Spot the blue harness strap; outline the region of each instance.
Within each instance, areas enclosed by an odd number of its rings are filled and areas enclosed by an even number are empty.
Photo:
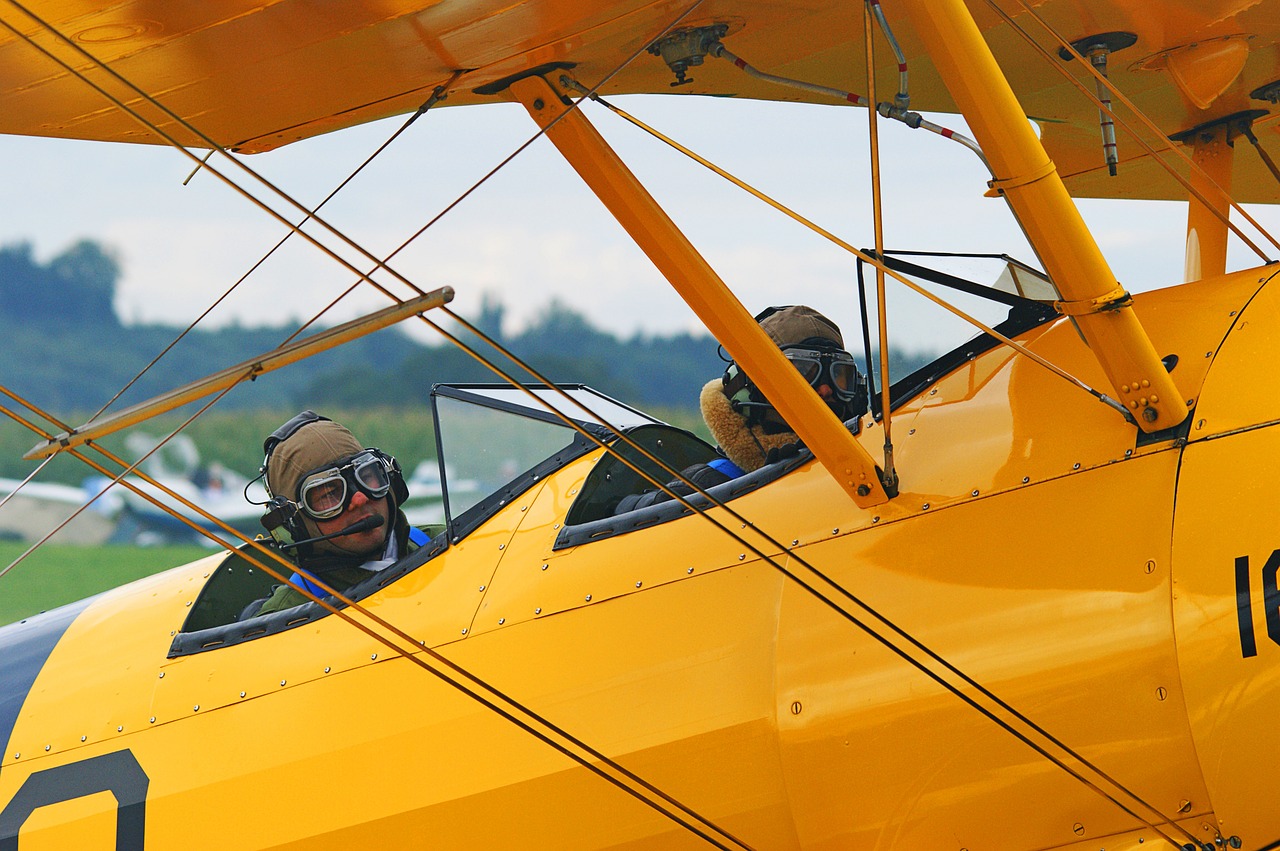
[[[707,466],[727,476],[732,479],[745,475],[745,471],[729,459],[725,458],[718,458],[708,462]]]
[[[305,575],[299,572],[294,572],[290,578],[291,583],[304,589],[320,599],[324,599],[331,595]]]
[[[290,578],[291,583],[306,590],[321,599],[331,596],[305,574],[295,571]],[[431,540],[430,536],[422,530],[410,525],[408,537],[409,541],[419,547],[423,546]]]

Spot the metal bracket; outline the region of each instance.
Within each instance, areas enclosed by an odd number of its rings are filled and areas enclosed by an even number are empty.
[[[673,88],[693,82],[687,75],[688,68],[702,64],[712,45],[720,41],[728,32],[728,24],[714,24],[709,26],[678,30],[666,35],[649,45],[648,52],[663,59],[675,75],[676,81],[670,84]]]

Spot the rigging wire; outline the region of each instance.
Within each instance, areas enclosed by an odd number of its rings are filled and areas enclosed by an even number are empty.
[[[99,417],[192,331],[284,245],[288,240],[313,217],[309,214],[295,226],[286,231],[285,235],[231,285],[131,379],[92,415],[86,421],[91,423]],[[315,206],[314,211],[319,211],[380,155],[421,116],[437,103],[445,98],[449,89],[464,72],[455,71],[448,81],[436,87],[430,98],[402,124],[358,166]],[[301,326],[279,345],[288,345],[336,304],[337,299]],[[216,151],[210,150],[204,162]]]
[[[680,152],[827,240],[896,280],[913,291],[989,335],[1110,407],[1132,424],[1132,415],[1117,401],[1095,389],[1038,354],[1009,338],[886,265],[881,259],[871,256],[750,185],[603,98],[597,95],[590,99],[612,111],[620,117]],[[570,78],[562,77],[561,83],[581,90]]]
[[[1129,135],[1164,169],[1266,263],[1272,262],[1269,256],[1230,221],[1230,217],[1215,206],[1168,162],[1162,153],[1171,153],[1182,160],[1188,167],[1212,183],[1229,200],[1231,208],[1242,217],[1263,237],[1279,250],[1280,244],[1269,232],[1211,178],[1198,163],[1175,145],[1167,144],[1159,150],[1147,142],[1125,118],[1117,114],[1081,81],[1076,78],[1066,66],[1059,62],[1019,24],[993,0],[985,0],[986,4],[1031,47],[1090,100],[1124,128]],[[1023,10],[1032,16],[1051,37],[1074,58],[1080,61],[1082,67],[1121,103],[1151,132],[1167,142],[1167,135],[1108,78],[1104,76],[1046,21],[1023,0],[1016,0]]]
[[[898,494],[899,481],[894,462],[894,448],[892,438],[892,416],[889,401],[888,323],[885,274],[880,268],[876,272],[881,384],[881,414],[884,461],[882,484],[890,499]],[[867,110],[873,227],[876,257],[884,257],[884,250],[881,181],[877,110]],[[867,86],[873,100],[877,97],[874,48],[873,5],[878,5],[875,0],[868,0],[864,5],[864,34]],[[899,65],[903,70],[898,98],[906,98],[905,63],[900,60]],[[868,361],[867,367],[869,372],[872,364]]]
[[[497,341],[444,306],[440,310],[552,390],[611,429],[627,445],[706,499],[710,506],[698,505],[661,483],[537,395],[458,338],[437,327],[441,333],[481,363],[560,418],[593,443],[612,453],[617,459],[752,552],[757,557],[857,627],[882,646],[1087,787],[1176,846],[1182,847],[1159,828],[1040,744],[961,689],[816,586],[795,573],[733,529],[708,513],[711,507],[718,508],[802,567],[830,589],[882,624],[896,636],[1079,763],[1160,819],[1159,823],[1173,826],[1191,840],[1195,838],[1162,812],[986,688],[895,623],[737,511],[685,477],[596,414],[579,400],[570,396]],[[433,324],[425,315],[422,320]]]
[[[344,262],[339,257],[331,252],[326,251],[326,253],[330,253],[330,255],[334,257],[334,259],[338,261],[339,262]],[[435,323],[430,323],[430,320],[427,320],[426,317],[423,317],[424,321],[426,321],[430,324],[434,324]],[[388,269],[387,270],[387,271],[394,275],[396,274],[392,271],[393,270]],[[117,104],[119,105],[123,108],[126,108],[122,105],[124,104]],[[404,282],[409,284],[411,286],[413,285],[407,281]],[[353,268],[346,264],[345,263],[343,264],[348,266],[348,268]],[[380,265],[381,268],[387,268],[384,266]],[[372,284],[374,282],[370,280],[369,282]],[[235,185],[234,182],[231,182],[233,186]],[[256,201],[256,199],[255,198],[255,203],[260,203]],[[1015,731],[1014,734],[1014,735],[1018,735]],[[15,3],[14,3],[15,6],[19,5]],[[23,8],[20,6],[18,6],[18,8]],[[543,131],[544,133],[545,131],[545,127]],[[78,455],[81,453],[75,453]],[[266,184],[269,186],[270,187],[270,184]],[[365,279],[368,280],[367,276]],[[88,54],[86,53],[85,55],[87,56]],[[322,246],[322,250],[325,250],[323,248]],[[1044,754],[1047,756],[1048,756],[1048,754]],[[235,161],[233,157],[233,161]],[[215,169],[215,173],[217,173],[216,171]],[[1012,730],[1009,732],[1013,732]],[[1122,806],[1123,809],[1123,805],[1119,805]],[[155,103],[154,101],[151,102]],[[225,181],[225,178],[221,178],[224,179]],[[271,187],[272,188],[274,189],[274,187]],[[25,8],[24,11],[26,11]],[[84,52],[82,51],[81,51],[82,53]],[[150,100],[150,98],[147,99]],[[159,105],[157,104],[156,104],[157,106]],[[378,288],[381,289],[381,287]],[[1035,747],[1035,745],[1032,746]],[[1051,757],[1050,757],[1051,759],[1053,758]],[[318,218],[317,220],[319,221]],[[398,277],[400,276],[395,276]],[[41,23],[43,23],[42,21]],[[99,91],[101,91],[100,89]],[[401,280],[403,280],[402,278]],[[1083,386],[1082,384],[1081,386]],[[1070,770],[1069,768],[1068,770]],[[1085,782],[1087,782],[1086,780]],[[695,5],[696,7],[696,4]],[[96,86],[95,87],[96,89]],[[104,93],[105,95],[105,92]],[[145,98],[145,95],[144,96]],[[318,243],[317,244],[318,246]],[[354,272],[354,269],[353,270]],[[358,275],[358,272],[357,273]],[[376,284],[375,285],[376,287]]]
[[[304,214],[337,240],[374,264],[374,271],[384,271],[393,278],[421,294],[422,290],[400,273],[379,260],[374,254],[278,187],[212,139],[125,78],[115,70],[21,4],[18,0],[6,0],[10,6],[18,9],[55,38],[169,118],[173,122],[223,154],[230,163],[266,188],[280,201]],[[200,159],[168,132],[95,82],[86,74],[36,42],[33,36],[23,32],[7,21],[0,20],[1,26],[97,92],[144,127],[152,132],[189,159],[199,163]],[[374,272],[362,273],[358,268],[316,237],[297,227],[285,216],[214,166],[203,163],[204,167],[235,192],[293,231],[349,271],[367,280]]]
[[[661,798],[705,825],[713,832],[719,834],[720,838],[712,835],[708,832],[686,821],[679,816],[671,812],[658,803],[642,795],[637,793],[635,789],[627,786],[626,783],[610,776],[598,767],[572,753],[563,746],[541,733],[523,724],[517,719],[499,707],[469,692],[467,693],[470,694],[486,706],[506,718],[521,726],[529,732],[577,761],[585,767],[613,783],[648,805],[658,810],[684,827],[717,847],[727,849],[730,847],[724,842],[730,842],[742,848],[748,848],[750,847],[722,829],[716,826],[688,808],[663,793],[637,776],[632,774],[610,759],[601,753],[595,751],[588,746],[565,734],[564,735],[588,752],[595,758],[603,762],[623,774],[626,778],[638,783]],[[298,232],[326,253],[330,255],[334,260],[340,263],[359,276],[360,272],[337,255],[300,230],[300,226],[294,227],[273,210],[246,192],[233,182],[229,180],[214,168],[210,167],[213,172],[243,195],[245,195],[256,204],[266,210],[275,217],[291,227],[291,232]],[[407,285],[421,293],[422,291],[415,286],[408,280],[400,276],[375,257],[362,249],[352,241],[348,240],[318,217],[314,215],[314,211],[307,211],[306,208],[294,202],[268,182],[259,177],[258,179],[269,188],[272,189],[295,205],[309,213],[309,216],[321,224],[354,247],[374,262],[378,267],[387,271]],[[112,97],[100,88],[95,85],[82,75],[76,74],[80,78],[110,99],[119,107],[128,112],[145,125],[149,126],[153,130],[161,135],[177,147],[184,153],[190,156],[190,153],[183,147],[179,145],[153,125],[151,125],[139,115],[135,113],[118,100]],[[336,596],[341,602],[354,607],[359,611],[378,622],[386,628],[400,635],[406,639],[412,641],[409,637],[390,624],[375,617],[357,606],[354,602],[346,600],[339,594],[335,592],[331,596]],[[172,497],[176,497],[190,508],[194,509],[208,518],[218,522],[225,530],[235,532],[227,527],[215,518],[213,518],[205,512],[161,485],[157,482],[151,481],[149,483],[164,490]],[[105,70],[117,77],[123,83],[136,91],[147,100],[159,107],[160,105],[144,93],[134,87],[114,72],[82,50],[79,51],[89,58]],[[668,31],[678,25],[681,21],[695,10],[704,0],[695,0],[695,2],[691,5],[675,19],[672,23],[668,25],[664,32]],[[54,35],[66,41],[65,37],[49,26],[13,0],[10,0],[11,4],[15,6],[23,11],[47,29],[54,33]],[[460,673],[487,688],[492,689],[492,687],[460,668],[455,667],[441,656],[437,659],[453,667]],[[604,79],[597,85],[602,85],[628,63],[633,60],[640,51],[638,51],[627,59]],[[50,58],[56,61],[73,74],[77,73],[64,63],[57,59],[34,43],[29,39],[24,39]],[[362,278],[398,302],[400,300],[370,279],[366,274]],[[532,139],[515,152],[517,153],[521,151],[549,129],[556,122],[552,122],[552,125],[541,129],[539,133]],[[380,637],[363,625],[350,621],[374,637],[384,641],[388,646],[392,646],[387,640]],[[264,566],[265,569],[275,577],[288,584],[293,585],[286,578]],[[444,679],[451,684],[466,691],[465,687],[461,686],[457,684],[433,670],[432,672]],[[399,652],[414,661],[419,661],[416,656],[401,649]],[[428,648],[425,648],[425,643],[419,642],[416,644],[435,657],[439,656]],[[192,131],[200,134],[176,116],[168,113],[175,119]],[[8,29],[21,37],[21,33],[16,32],[7,22],[0,21]],[[219,149],[234,162],[238,164],[243,168],[245,167],[219,147]],[[81,453],[73,449],[71,451],[76,457],[80,457],[88,462]],[[337,611],[321,600],[317,600],[319,603],[332,611]],[[44,434],[47,440],[52,436],[45,433],[36,427],[34,430],[38,433]],[[256,545],[256,542],[250,541],[237,533],[233,533],[248,543],[252,543]],[[540,719],[552,729],[561,732],[556,728],[544,719]],[[52,423],[58,421],[44,414],[40,414]],[[309,597],[315,599],[314,595],[306,592],[305,589],[297,589],[302,591]],[[130,483],[121,480],[122,485],[130,488]],[[106,452],[103,449],[95,444],[95,448],[100,452]],[[480,181],[487,180],[489,176],[496,172],[496,169]],[[504,164],[516,155],[514,154],[502,163]],[[217,398],[219,398],[232,388],[228,388]],[[506,699],[511,702],[516,706],[520,705],[508,698]],[[12,417],[12,413],[5,409],[4,412]],[[115,459],[117,463],[124,464],[123,460]],[[7,388],[2,388],[7,395],[9,395]],[[212,140],[202,136],[204,138],[212,144]],[[174,513],[172,510],[165,507],[165,510]],[[325,588],[326,592],[334,589]],[[531,711],[525,710],[535,717]],[[210,535],[215,540],[219,540],[214,536]],[[323,583],[318,583],[323,588]],[[121,477],[126,473],[120,473]],[[288,565],[292,570],[292,564]],[[433,221],[438,220],[439,216]],[[468,194],[472,190],[468,190]],[[137,492],[137,488],[133,489]]]
[[[186,498],[141,471],[135,471],[140,479],[286,568],[286,573],[244,551],[240,556],[350,624],[545,743],[720,849],[731,851],[733,846],[749,849],[748,845],[647,781],[495,687],[455,663],[336,590],[317,577],[312,580],[327,596],[322,598],[308,588],[293,583],[290,577],[297,566],[260,540],[248,538]],[[228,549],[235,547],[176,512],[158,498],[121,477],[130,472],[128,468],[117,476],[115,481]],[[0,392],[64,430],[67,426],[1,384]],[[420,651],[488,693],[488,697],[427,664],[416,655]],[[49,440],[53,435],[10,410],[0,406],[0,412]],[[402,645],[369,626],[352,618],[344,608],[351,608],[406,644]],[[105,476],[112,473],[73,447],[69,452]],[[125,466],[125,462],[93,442],[93,447],[114,463]],[[702,825],[701,829],[662,805],[668,804]],[[594,758],[622,777],[615,777],[591,762]],[[627,783],[633,783],[660,800],[654,801]],[[327,597],[335,597],[337,604],[328,603]],[[571,750],[577,747],[585,756]],[[557,736],[570,744],[555,740]]]

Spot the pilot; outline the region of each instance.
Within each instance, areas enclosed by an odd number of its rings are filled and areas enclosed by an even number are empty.
[[[722,456],[708,463],[695,465],[681,471],[684,478],[704,489],[735,478],[798,452],[800,439],[737,363],[731,361],[722,376],[707,383],[700,392],[700,410]],[[806,305],[770,307],[755,317],[760,326],[841,420],[853,420],[868,411],[867,384],[844,345],[839,327],[821,313]],[[624,498],[616,508],[618,514],[671,498],[659,489]],[[686,495],[693,492],[689,486],[676,480],[666,486],[677,494]]]
[[[270,500],[262,523],[285,552],[292,553],[298,569],[290,579],[322,599],[328,595],[313,579],[341,593],[430,540],[425,532],[410,526],[400,507],[409,494],[398,461],[377,449],[364,447],[346,427],[306,410],[285,423],[265,441],[263,471]],[[271,613],[307,602],[310,598],[289,585],[278,585],[255,612],[252,605],[239,618]],[[343,534],[352,525],[360,527]]]

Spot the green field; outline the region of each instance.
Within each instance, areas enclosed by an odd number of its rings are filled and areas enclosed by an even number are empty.
[[[0,577],[0,624],[7,624],[161,571],[211,554],[212,550],[197,546],[138,547],[121,545],[99,546],[44,545]],[[26,544],[0,541],[0,570],[5,569],[28,548]]]

